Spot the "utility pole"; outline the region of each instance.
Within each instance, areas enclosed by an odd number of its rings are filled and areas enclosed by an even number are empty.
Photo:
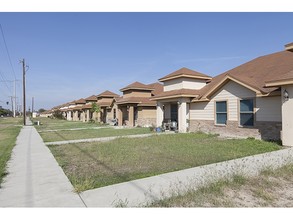
[[[14,104],[13,99],[14,97],[13,96],[9,96],[11,99],[11,111],[14,112]]]
[[[33,118],[34,106],[34,97],[32,97],[32,116]]]
[[[25,60],[23,59],[24,60],[20,61],[22,63],[23,71],[23,124],[26,125],[26,97],[25,82],[26,84],[25,79],[25,75],[26,71],[25,68],[26,68],[25,64]]]
[[[13,116],[15,119],[16,115],[16,78],[14,81],[14,96],[13,111]]]

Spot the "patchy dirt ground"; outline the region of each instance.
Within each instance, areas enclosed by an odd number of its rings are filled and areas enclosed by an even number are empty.
[[[256,177],[250,177],[250,178],[238,176],[231,181],[223,180],[197,190],[190,190],[186,194],[177,196],[156,202],[150,205],[152,207],[240,207],[293,207],[293,165],[289,165],[273,171],[269,170],[265,171],[260,175]]]
[[[231,204],[227,206],[236,207],[293,207],[293,179],[287,180],[281,177],[277,178],[273,177],[262,177],[259,183],[255,183],[256,180],[250,180],[254,182],[251,184],[244,185],[237,189],[229,188],[228,187],[224,189],[224,196],[226,200],[226,204]],[[225,204],[222,205],[226,206]]]

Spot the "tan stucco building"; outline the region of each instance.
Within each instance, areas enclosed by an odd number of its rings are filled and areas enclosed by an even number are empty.
[[[121,89],[120,91],[123,92],[123,96],[116,99],[116,103],[118,108],[118,123],[120,126],[124,125],[132,127],[135,126],[155,126],[156,122],[156,102],[149,99],[162,91],[162,85],[159,83],[155,83],[147,85],[139,82],[135,82]]]
[[[108,90],[107,90],[97,95],[97,103],[100,107],[99,120],[99,122],[106,123],[108,123],[117,118],[117,111],[116,98],[120,97],[119,96],[119,95],[112,92]]]
[[[164,91],[151,99],[157,102],[157,126],[160,126],[169,120],[178,122],[177,128],[180,132],[195,131],[200,131],[221,134],[227,136],[232,136],[253,137],[268,140],[274,140],[283,139],[283,145],[293,146],[293,117],[289,115],[293,110],[293,103],[292,99],[293,91],[293,44],[288,44],[283,51],[259,57],[213,78],[201,73],[183,68],[168,75],[158,80],[164,83]],[[289,97],[284,100],[284,93]]]

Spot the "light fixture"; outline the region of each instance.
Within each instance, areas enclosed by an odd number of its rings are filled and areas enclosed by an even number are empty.
[[[283,95],[285,101],[288,101],[289,97],[289,94],[287,90],[285,88]]]

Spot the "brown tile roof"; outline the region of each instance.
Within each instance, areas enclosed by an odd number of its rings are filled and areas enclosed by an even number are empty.
[[[128,104],[137,104],[139,106],[156,106],[156,101],[153,101],[149,99],[151,98],[141,97],[129,97],[125,98],[121,98],[118,100],[116,102],[117,105]]]
[[[268,93],[272,90],[265,88],[265,82],[272,80],[277,76],[281,76],[293,70],[293,53],[288,51],[279,52],[257,58],[253,60],[231,70],[225,73],[259,90],[264,93]]]
[[[91,104],[86,104],[80,107],[82,107],[82,109],[91,109],[92,108],[92,104],[90,103]]]
[[[74,104],[86,104],[86,100],[82,98],[78,100],[73,101],[76,103]]]
[[[184,67],[180,69],[165,76],[159,79],[160,83],[161,82],[177,78],[182,77],[187,77],[192,78],[203,79],[208,80],[212,78],[212,77],[209,76],[199,72],[198,72]]]
[[[200,93],[200,91],[199,90],[187,89],[178,89],[176,90],[166,91],[159,94],[151,98],[151,100],[158,100],[171,98],[188,97],[192,98],[193,97],[197,97]]]
[[[75,101],[70,101],[72,102],[69,102],[66,104],[70,105],[74,105],[75,103]]]
[[[205,100],[209,96],[215,91],[222,86],[229,80],[233,80],[261,94],[265,95],[278,89],[278,87],[267,87],[266,82],[274,81],[274,80],[288,77],[292,74],[291,72],[293,69],[293,53],[288,51],[283,51],[259,57],[241,65],[235,68],[221,74],[211,80],[211,82],[201,89],[199,97],[194,99],[193,101],[200,100]]]
[[[98,101],[97,104],[101,107],[110,107],[112,105],[113,101],[113,100],[109,101]]]
[[[163,85],[157,82],[158,83],[154,83],[147,85],[154,89],[151,93],[153,96],[160,94],[162,92],[163,92],[164,87],[163,86]]]
[[[99,97],[119,97],[119,95],[108,90],[107,90],[103,92],[96,96]]]
[[[97,101],[97,96],[93,95],[90,96],[84,99],[87,101]]]
[[[139,90],[149,90],[151,91],[155,89],[151,87],[151,86],[143,84],[139,82],[135,82],[119,90],[122,92],[128,90],[134,89]]]
[[[73,110],[82,110],[82,106],[76,106],[71,109]]]
[[[293,70],[289,72],[280,76],[277,76],[273,79],[268,81],[266,81],[266,86],[268,87],[273,86],[277,86],[289,84],[292,84],[293,80]]]

